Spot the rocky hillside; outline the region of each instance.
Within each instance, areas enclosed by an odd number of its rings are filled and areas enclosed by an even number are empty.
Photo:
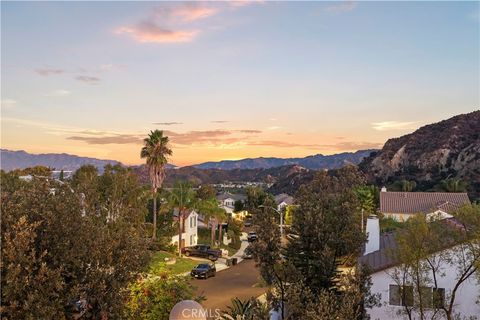
[[[119,164],[119,162],[114,160],[103,160],[94,158],[84,157],[63,153],[31,154],[22,150],[18,151],[13,151],[4,149],[0,149],[0,160],[1,169],[8,171],[16,169],[22,169],[35,166],[46,166],[58,170],[75,171],[83,165],[90,164],[96,166],[101,171],[103,171],[103,167],[108,164]]]
[[[207,162],[192,166],[201,169],[220,169],[224,170],[241,169],[252,169],[263,168],[265,169],[289,165],[298,165],[310,169],[334,169],[342,167],[347,164],[356,164],[360,163],[362,159],[370,155],[374,150],[361,150],[354,152],[347,152],[330,155],[324,155],[320,154],[309,156],[302,158],[280,158],[270,157],[250,158],[238,160],[227,160],[215,162]]]
[[[364,159],[359,166],[367,175],[371,181],[377,184],[389,184],[402,179],[415,180],[419,189],[426,190],[432,188],[442,180],[449,178],[459,178],[468,184],[468,191],[476,198],[480,193],[480,111],[459,115],[443,121],[422,127],[410,134],[397,138],[389,139],[381,150]]]

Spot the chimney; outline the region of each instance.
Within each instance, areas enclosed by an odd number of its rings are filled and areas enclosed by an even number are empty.
[[[381,188],[381,192],[387,192],[387,188],[384,186]]]
[[[367,238],[367,243],[366,243],[364,255],[377,251],[380,249],[380,232],[379,221],[378,217],[372,215],[368,217],[366,226]]]

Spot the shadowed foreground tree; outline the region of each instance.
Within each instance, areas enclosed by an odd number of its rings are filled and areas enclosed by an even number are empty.
[[[365,309],[378,303],[378,297],[370,295],[370,279],[366,270],[359,267],[353,275],[340,277],[337,269],[342,258],[349,257],[355,261],[366,238],[360,231],[360,216],[357,211],[360,206],[356,191],[363,182],[363,178],[354,167],[347,167],[332,173],[319,173],[311,183],[302,187],[296,197],[296,206],[292,213],[292,232],[287,236],[288,242],[285,249],[281,245],[277,214],[273,209],[275,203],[271,196],[259,190],[251,190],[248,194],[247,203],[253,216],[258,239],[253,245],[254,257],[260,269],[261,276],[271,288],[267,293],[267,300],[270,307],[278,311],[281,319],[330,319],[349,320],[366,318]],[[341,285],[337,285],[341,278]]]
[[[297,209],[295,209],[291,229],[292,235],[287,247],[287,255],[289,260],[301,274],[311,291],[315,294],[319,293],[321,289],[328,289],[336,287],[337,269],[341,257],[358,255],[365,240],[365,235],[360,232],[360,216],[358,210],[361,206],[355,191],[363,182],[363,178],[352,165],[338,170],[334,173],[319,172],[310,184],[302,186],[296,196]]]
[[[1,209],[2,213],[2,253],[1,276],[2,298],[1,319],[63,319],[72,317],[76,303],[81,305],[82,319],[121,319],[124,301],[127,296],[127,286],[146,264],[146,252],[142,228],[145,208],[139,205],[136,177],[129,172],[112,168],[105,178],[95,176],[97,188],[95,194],[96,206],[84,208],[81,193],[67,184],[60,184],[42,179],[20,184],[13,179],[2,179]],[[4,188],[4,183],[14,184]]]
[[[140,157],[146,159],[146,165],[148,169],[152,189],[153,207],[153,232],[152,239],[156,241],[157,233],[157,199],[156,195],[158,190],[162,187],[163,182],[165,178],[165,167],[168,162],[168,157],[172,155],[172,151],[169,147],[169,138],[163,135],[163,131],[155,130],[156,131],[151,131],[147,138],[144,139],[144,145],[141,150]]]

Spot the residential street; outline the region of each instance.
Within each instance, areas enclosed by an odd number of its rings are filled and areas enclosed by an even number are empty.
[[[259,277],[259,273],[255,266],[255,262],[252,260],[244,260],[238,264],[228,269],[217,273],[215,277],[212,277],[206,280],[192,279],[191,281],[194,286],[197,287],[197,294],[205,296],[208,299],[201,304],[206,308],[219,308],[223,310],[230,304],[231,299],[237,297],[241,299],[246,299],[252,297],[257,297],[261,295],[265,292],[265,288],[255,287],[254,286],[258,281]]]

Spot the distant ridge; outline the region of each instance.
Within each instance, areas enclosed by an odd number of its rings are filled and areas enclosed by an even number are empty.
[[[9,171],[17,169],[22,169],[35,166],[45,166],[53,168],[57,170],[74,171],[84,165],[88,164],[93,165],[98,168],[101,173],[105,165],[110,164],[114,165],[117,164],[122,164],[118,161],[114,160],[106,160],[88,157],[84,157],[63,153],[32,154],[22,150],[17,151],[13,151],[5,149],[0,149],[0,167],[2,170]]]
[[[373,152],[378,151],[374,149],[368,150],[361,150],[354,152],[347,152],[330,155],[324,155],[320,154],[309,156],[302,158],[279,158],[271,157],[249,158],[238,160],[226,160],[215,162],[207,162],[193,165],[193,167],[201,169],[219,169],[223,170],[242,169],[266,169],[290,165],[298,165],[308,169],[313,169],[317,170],[322,169],[334,169],[339,168],[349,163],[352,164],[359,164],[363,159],[367,157]]]

